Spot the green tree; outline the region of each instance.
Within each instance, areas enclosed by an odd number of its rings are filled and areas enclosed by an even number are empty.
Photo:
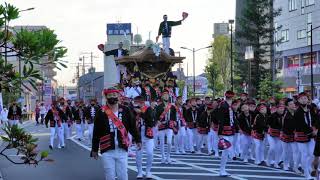
[[[0,52],[0,93],[6,94],[11,93],[9,98],[14,98],[18,89],[28,88],[29,84],[36,90],[36,80],[41,80],[42,78],[40,72],[34,67],[37,66],[55,65],[54,67],[60,69],[57,65],[64,67],[66,67],[66,65],[62,63],[61,58],[63,58],[67,52],[66,48],[62,46],[59,46],[60,40],[57,39],[57,35],[52,30],[44,29],[33,31],[22,29],[17,30],[13,29],[10,29],[10,22],[18,18],[19,16],[19,9],[11,4],[4,3],[0,5],[0,48],[5,49],[5,52]],[[37,149],[37,139],[33,138],[31,134],[27,133],[24,129],[17,126],[18,125],[10,126],[6,125],[3,129],[6,135],[0,137],[5,144],[5,148],[0,151],[0,156],[4,157],[11,162],[17,164],[31,164],[36,165],[41,161],[53,161],[47,158],[48,152],[45,151],[40,153]],[[8,57],[18,57],[22,65],[22,72],[20,73],[15,71],[15,67],[6,61]],[[19,162],[13,160],[4,152],[9,149],[16,149],[18,155],[21,155],[21,161]]]
[[[209,51],[210,55],[205,69],[206,75],[208,79],[209,83],[209,88],[213,91],[213,95],[223,95],[223,92],[229,89],[230,87],[230,38],[226,36],[217,36],[212,43],[212,47]]]
[[[280,92],[280,90],[282,86],[282,81],[278,80],[273,81],[270,73],[267,73],[265,77],[264,76],[259,84],[259,86],[258,97],[262,99],[268,99],[268,98],[273,96],[279,99],[284,97],[283,93]]]
[[[5,91],[10,91],[13,89],[27,88],[29,83],[36,90],[36,79],[41,80],[42,79],[40,71],[35,68],[35,66],[43,66],[51,64],[55,65],[56,68],[60,69],[57,65],[64,67],[67,67],[61,60],[67,52],[67,48],[57,45],[61,42],[57,39],[57,35],[51,30],[47,29],[43,29],[35,31],[31,31],[23,28],[18,30],[13,29],[9,31],[11,21],[17,19],[19,16],[19,9],[10,4],[4,3],[4,5],[0,5],[0,28],[0,48],[7,48],[5,52],[0,52],[0,73],[2,76],[0,80],[0,92]],[[22,72],[20,73],[15,71],[15,67],[11,64],[7,62],[7,58],[13,56],[19,58],[22,65]],[[8,46],[9,42],[13,46]]]
[[[2,156],[12,163],[17,164],[39,165],[37,164],[42,161],[52,162],[53,160],[48,158],[48,152],[43,150],[40,154],[38,150],[37,151],[37,146],[36,141],[37,143],[38,139],[34,138],[31,134],[26,132],[23,128],[18,127],[18,125],[12,125],[14,126],[6,125],[3,129],[6,135],[4,136],[0,136],[0,137],[4,143],[4,147],[0,152],[0,156]],[[8,150],[12,150],[12,149],[16,150],[16,154],[21,155],[20,161],[14,160],[8,156],[5,152]]]
[[[254,58],[251,63],[252,81],[252,95],[255,96],[259,90],[259,85],[262,79],[270,70],[266,69],[266,68],[272,61],[274,55],[273,50],[274,45],[280,43],[282,39],[274,40],[274,34],[280,27],[274,28],[273,23],[274,25],[273,19],[281,14],[281,9],[273,9],[273,0],[247,0],[243,12],[243,16],[236,20],[239,22],[239,27],[236,33],[236,44],[240,47],[253,46],[254,52]],[[236,73],[240,78],[238,83],[241,83],[245,81],[248,82],[248,62],[243,60],[244,54],[240,49],[239,54],[239,58],[235,59],[239,62],[236,63]]]
[[[223,94],[223,88],[224,90],[223,84],[220,77],[218,73],[218,68],[216,64],[212,62],[206,65],[205,70],[206,76],[208,80],[208,84],[209,90],[210,88],[212,92],[212,96],[215,97],[219,96]]]

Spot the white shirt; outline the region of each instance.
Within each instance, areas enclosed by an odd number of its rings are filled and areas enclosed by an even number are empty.
[[[116,148],[118,145],[117,131],[117,127],[116,127],[111,119],[109,119],[109,122],[110,132],[114,132],[115,134],[114,138],[115,146]],[[118,110],[117,112],[113,112],[116,116],[117,117],[119,118],[119,115]],[[121,121],[123,120],[121,119],[120,119]]]
[[[123,57],[122,54],[122,49],[118,49],[118,56],[116,57],[120,58]]]
[[[46,113],[46,109],[45,106],[41,106],[39,108],[40,110],[40,114],[45,114]]]
[[[3,121],[8,121],[8,110],[2,110],[0,115],[0,119]]]

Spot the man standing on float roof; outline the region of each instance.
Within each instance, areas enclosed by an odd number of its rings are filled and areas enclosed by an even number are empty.
[[[132,135],[138,149],[141,149],[141,139],[140,135],[137,130],[136,125],[135,118],[133,115],[131,110],[127,107],[119,104],[119,92],[116,88],[110,87],[112,88],[105,89],[104,92],[107,102],[106,106],[103,106],[97,113],[97,115],[94,121],[94,126],[92,144],[92,149],[91,156],[96,159],[98,159],[98,150],[100,149],[101,156],[104,170],[104,175],[106,180],[112,180],[117,178],[119,180],[128,180],[128,173],[127,169],[128,163],[128,153],[127,153],[129,144],[128,131]]]
[[[183,13],[183,19],[179,21],[167,21],[168,17],[167,15],[163,15],[163,22],[161,22],[159,28],[158,32],[158,36],[156,38],[157,43],[160,36],[161,35],[162,35],[163,45],[163,47],[166,53],[169,55],[170,53],[169,48],[170,50],[170,41],[172,29],[173,26],[181,25],[182,21],[184,21],[186,19],[187,15],[187,13]]]

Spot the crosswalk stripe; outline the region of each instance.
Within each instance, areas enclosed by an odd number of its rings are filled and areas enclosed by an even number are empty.
[[[277,176],[267,176],[251,175],[239,175],[240,177],[253,178],[269,179],[283,179],[298,180],[304,180],[307,178],[301,177],[293,177]]]

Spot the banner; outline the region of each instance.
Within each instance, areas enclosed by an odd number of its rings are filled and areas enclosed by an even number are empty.
[[[3,104],[2,93],[0,91],[0,114],[3,109]]]

